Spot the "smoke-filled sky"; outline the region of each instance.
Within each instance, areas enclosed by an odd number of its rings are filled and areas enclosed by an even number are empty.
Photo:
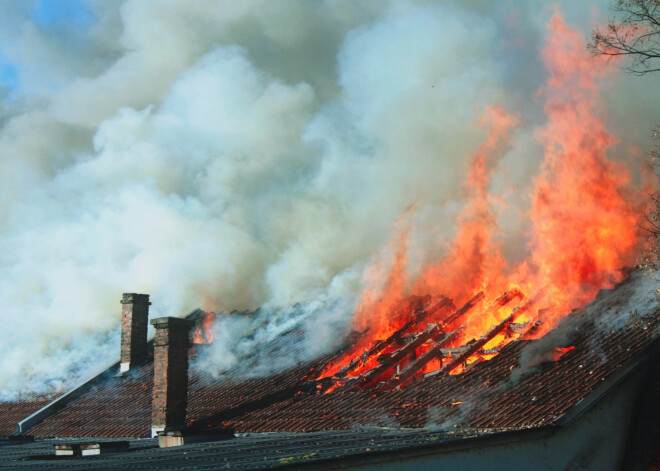
[[[60,388],[117,359],[121,293],[151,293],[151,316],[184,315],[196,307],[215,311],[264,307],[256,320],[244,319],[219,327],[218,363],[230,368],[239,352],[256,348],[254,330],[274,335],[300,323],[308,327],[310,352],[319,353],[346,328],[363,285],[365,269],[384,251],[402,224],[411,224],[411,269],[444,251],[459,208],[469,157],[488,133],[478,122],[487,107],[500,106],[515,114],[518,124],[490,184],[499,204],[498,223],[507,230],[501,241],[508,259],[525,258],[531,183],[544,155],[537,136],[547,120],[539,93],[548,75],[540,56],[551,17],[559,11],[567,24],[588,36],[595,23],[607,21],[607,2],[479,1],[123,0],[8,0],[0,3],[0,288],[3,326],[0,344],[0,397],[14,397],[19,391]],[[620,72],[615,64],[602,85],[602,106],[597,112],[617,141],[608,149],[609,157],[641,169],[651,142],[651,130],[660,120],[660,82],[653,76],[633,77]],[[285,308],[301,302],[300,320]],[[237,345],[246,332],[252,341]]]

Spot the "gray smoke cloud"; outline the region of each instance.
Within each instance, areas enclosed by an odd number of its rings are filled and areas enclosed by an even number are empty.
[[[553,8],[540,1],[484,2],[418,1],[200,1],[88,0],[84,19],[39,22],[32,14],[40,2],[8,1],[0,4],[0,53],[19,70],[19,86],[0,93],[0,292],[4,327],[0,344],[0,397],[7,399],[24,392],[64,388],[117,358],[121,292],[151,293],[153,316],[182,315],[198,307],[212,311],[262,309],[256,317],[219,321],[214,354],[199,362],[215,372],[232,367],[278,335],[285,326],[307,331],[302,345],[276,368],[324,352],[347,327],[361,288],[363,267],[390,241],[396,219],[414,204],[413,261],[438,255],[454,229],[448,223],[460,207],[459,192],[470,154],[486,133],[474,124],[486,105],[503,105],[521,116],[521,123],[493,181],[494,190],[512,207],[499,215],[509,232],[503,240],[507,256],[520,257],[527,224],[524,215],[527,191],[543,154],[533,134],[543,124],[542,105],[535,96],[545,77],[538,55]],[[629,148],[650,148],[649,131],[657,121],[658,81],[619,75],[608,84],[603,115],[620,142],[611,150],[614,158],[643,161],[643,151],[630,157]],[[605,19],[607,1],[574,3],[558,1],[567,22],[588,34],[594,21]]]

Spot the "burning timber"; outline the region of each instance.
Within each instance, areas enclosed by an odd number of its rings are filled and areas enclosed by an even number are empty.
[[[442,364],[443,359],[450,357],[445,349],[458,343],[467,327],[466,323],[454,328],[465,316],[484,300],[484,293],[480,291],[461,307],[440,321],[430,324],[423,331],[415,333],[412,329],[423,318],[436,317],[454,304],[444,297],[432,304],[428,314],[422,309],[411,314],[411,319],[386,339],[377,341],[368,350],[352,359],[333,376],[320,378],[318,389],[322,392],[330,392],[338,387],[364,390],[374,388],[385,390],[400,387],[416,377],[421,377],[425,367],[433,360],[440,360],[441,364],[439,369],[429,374],[451,373],[461,366],[464,367],[475,360],[485,345],[506,329],[511,330],[505,339],[498,343],[498,348],[519,335],[522,330],[509,329],[522,314],[527,312],[536,301],[530,301],[521,307],[516,307],[511,314],[478,339],[472,339],[458,348],[459,354],[446,364]],[[496,299],[480,312],[479,317],[490,318],[515,299],[523,299],[524,295],[520,290],[514,288]],[[346,378],[348,373],[357,369],[361,363],[364,368],[370,360],[376,364],[358,377]],[[499,352],[496,348],[487,354],[491,357]],[[387,347],[395,347],[393,351],[381,353]]]
[[[409,312],[412,319],[401,319],[402,327],[388,346],[352,370],[360,373],[340,378],[324,375],[325,366],[355,359],[339,351],[283,372],[262,377],[212,378],[193,368],[188,373],[187,401],[182,401],[184,390],[173,391],[153,385],[184,386],[185,352],[192,358],[208,343],[186,345],[184,331],[195,332],[206,324],[207,314],[199,311],[188,317],[190,322],[154,319],[167,333],[167,343],[162,335],[156,343],[147,342],[147,357],[121,373],[119,362],[91,386],[72,391],[23,423],[24,429],[0,448],[0,458],[6,458],[14,469],[52,466],[57,459],[64,469],[76,460],[103,460],[107,467],[116,467],[118,461],[144,467],[153,458],[196,457],[195,467],[213,455],[214,465],[230,456],[256,455],[270,465],[281,465],[282,453],[270,454],[267,450],[290,450],[284,445],[297,443],[284,457],[287,463],[300,459],[314,466],[323,465],[329,451],[350,461],[354,456],[345,443],[358,444],[366,458],[376,458],[375,447],[385,460],[411,452],[411,460],[420,449],[446,457],[459,448],[467,461],[503,443],[510,456],[513,447],[518,464],[530,469],[540,469],[521,457],[535,455],[535,442],[543,460],[559,460],[561,470],[578,453],[589,449],[590,469],[606,469],[609,462],[625,463],[624,469],[649,469],[634,465],[641,456],[652,456],[659,437],[645,435],[657,422],[660,315],[656,281],[634,272],[631,279],[611,290],[603,290],[595,301],[565,317],[563,323],[539,339],[533,334],[545,312],[539,296],[529,297],[513,289],[488,304],[479,292],[458,309],[446,301],[428,298]],[[101,455],[71,457],[54,455],[53,444],[97,444]],[[128,447],[116,450],[116,440],[147,435],[159,425],[165,426],[151,442],[131,441]],[[42,403],[18,402],[0,407],[0,417],[9,417]],[[466,320],[474,315],[488,317],[482,336],[474,334]],[[305,449],[293,436],[324,446]],[[55,436],[80,438],[54,443],[43,438]],[[176,446],[168,455],[158,453],[160,446]],[[311,433],[252,435],[252,432],[287,432]],[[434,313],[435,321],[420,329],[430,318],[419,310]],[[128,317],[143,314],[123,305]],[[173,364],[176,368],[155,368],[155,364]],[[164,414],[172,416],[159,423],[154,420]],[[29,442],[25,431],[37,439]],[[596,436],[599,448],[591,447]],[[129,346],[126,335],[122,351]],[[443,304],[436,312],[429,308]],[[2,453],[13,449],[11,456]]]
[[[454,308],[453,302],[443,296],[431,306],[427,309],[422,308],[415,311],[411,319],[402,327],[387,338],[388,339],[378,341],[370,348],[361,355],[352,360],[338,372],[334,376],[338,378],[343,378],[358,367],[361,362],[364,366],[367,360],[382,352],[385,349],[402,341],[404,335],[422,320],[428,317],[434,316]],[[483,293],[479,293],[475,298],[479,298],[483,297]]]

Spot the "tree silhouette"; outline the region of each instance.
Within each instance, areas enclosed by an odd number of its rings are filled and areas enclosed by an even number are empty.
[[[631,59],[626,69],[632,73],[639,75],[660,71],[660,0],[618,0],[611,8],[612,16],[605,30],[597,28],[593,31],[591,40],[587,46],[588,50],[594,55],[615,56],[625,56]],[[650,195],[650,203],[646,218],[648,222],[643,228],[647,233],[647,250],[640,258],[639,267],[655,269],[660,269],[660,194],[656,191]],[[660,170],[660,146],[651,152],[651,161],[656,171]],[[660,138],[660,126],[654,130],[654,137]]]
[[[611,56],[628,56],[632,60],[627,68],[630,72],[641,75],[646,73],[660,71],[660,0],[619,0],[611,7],[612,15],[606,29],[596,28],[593,32],[588,48],[593,54]]]

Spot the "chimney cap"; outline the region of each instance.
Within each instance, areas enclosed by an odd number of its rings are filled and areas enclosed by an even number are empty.
[[[149,302],[149,294],[127,293],[123,293],[121,304],[127,304],[131,303],[140,304],[146,304],[151,305],[151,302]]]
[[[194,321],[186,319],[175,317],[162,317],[153,319],[149,322],[157,329],[172,328],[190,328],[194,323]]]

